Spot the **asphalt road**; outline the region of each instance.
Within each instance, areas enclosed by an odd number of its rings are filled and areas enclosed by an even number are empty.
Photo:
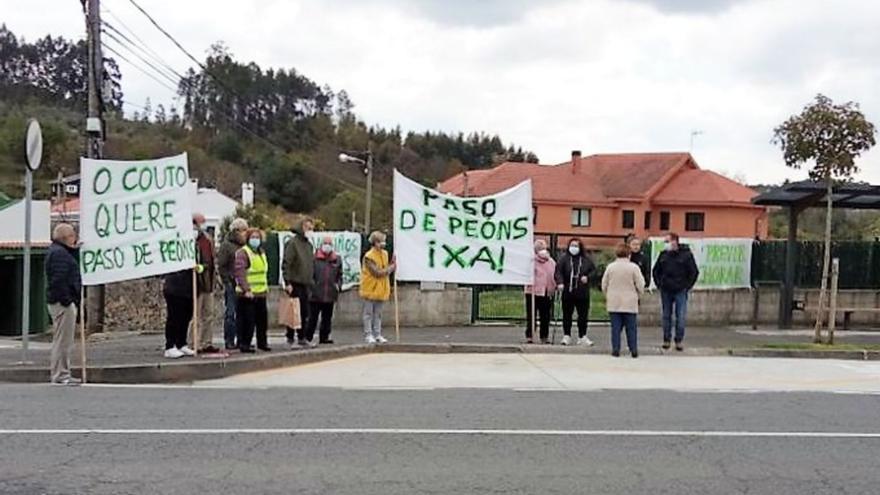
[[[689,393],[658,391],[530,392],[506,390],[359,390],[276,388],[256,390],[240,389],[113,387],[56,388],[44,385],[1,385],[0,390],[0,494],[106,494],[279,493],[318,494],[525,493],[661,494],[752,493],[794,494],[879,493],[880,434],[880,424],[880,395],[796,393]]]

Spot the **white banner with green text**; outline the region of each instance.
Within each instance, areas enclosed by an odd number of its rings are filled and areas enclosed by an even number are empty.
[[[527,285],[532,283],[534,262],[531,181],[526,181],[512,188],[491,196],[465,198],[444,194],[421,185],[394,171],[394,251],[397,262],[397,276],[399,280],[502,285]]]
[[[751,265],[753,240],[746,238],[686,238],[682,237],[679,243],[687,245],[693,254],[700,273],[695,289],[723,289],[746,288],[751,287]],[[651,238],[652,268],[664,248],[664,238]]]
[[[194,267],[195,263],[195,247],[191,214],[187,154],[172,157],[139,161],[125,161],[81,159],[81,189],[80,234],[82,241],[80,256],[83,285],[97,285],[160,275]]]

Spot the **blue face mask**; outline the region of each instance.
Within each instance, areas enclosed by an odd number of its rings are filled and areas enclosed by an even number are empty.
[[[248,245],[253,249],[259,249],[261,245],[261,239],[257,238],[252,238],[248,239]]]

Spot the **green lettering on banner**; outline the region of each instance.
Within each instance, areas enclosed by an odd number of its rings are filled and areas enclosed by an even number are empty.
[[[422,230],[425,232],[436,232],[436,228],[434,223],[436,215],[432,213],[424,213],[423,219]]]
[[[466,237],[471,238],[477,238],[478,226],[478,221],[473,219],[465,220],[464,232]]]
[[[138,244],[132,245],[134,256],[134,266],[138,267],[142,265],[150,265],[153,263],[151,250],[150,252],[149,247],[149,243]]]
[[[415,212],[412,210],[406,209],[401,211],[400,216],[399,222],[401,230],[411,230],[416,226],[417,222],[417,218]]]
[[[492,240],[497,232],[497,227],[495,223],[491,221],[485,221],[480,227],[480,234],[483,240]],[[489,229],[487,234],[487,226]]]
[[[120,269],[125,266],[125,255],[121,248],[111,248],[95,250],[85,250],[81,252],[81,265],[83,273],[94,273],[100,270],[106,271]]]
[[[529,217],[519,217],[514,222],[514,229],[516,233],[513,236],[513,240],[517,240],[522,238],[528,235],[529,231],[528,227]]]
[[[422,189],[423,202],[423,206],[428,207],[430,206],[430,201],[434,199],[438,199],[440,197],[435,194],[428,189]]]
[[[437,244],[435,240],[431,240],[429,243],[428,264],[429,268],[434,268],[435,266],[436,244]]]
[[[461,257],[465,252],[469,250],[470,246],[465,246],[458,248],[450,247],[443,243],[442,248],[447,252],[447,257],[443,264],[444,268],[448,268],[453,262],[457,263],[462,268],[466,268],[468,265],[467,261]]]
[[[499,222],[498,226],[496,240],[511,240],[513,231],[512,226],[513,222],[509,220]]]
[[[173,220],[174,216],[174,207],[176,204],[176,200],[167,200],[163,202],[164,214],[163,213],[164,222],[164,227],[169,230],[176,229],[176,224],[168,220]]]
[[[449,217],[449,234],[455,235],[458,229],[464,226],[464,222],[462,219],[455,217]]]
[[[102,167],[96,173],[93,180],[93,191],[96,195],[100,195],[106,193],[110,188],[112,184],[112,175],[109,169]],[[104,182],[103,187],[99,188],[98,184],[100,179],[102,179],[102,177]]]
[[[164,240],[159,240],[159,251],[163,263],[168,262],[175,262],[195,260],[195,244],[194,239],[181,239],[178,233],[177,238],[168,241]]]
[[[158,203],[154,201],[148,202],[148,212],[149,228],[154,231],[162,229],[162,225],[159,219],[162,212],[162,206]]]
[[[479,262],[484,262],[488,264],[493,271],[497,271],[498,267],[497,268],[496,262],[489,247],[483,246],[478,252],[476,256],[470,261],[469,266],[472,267]]]
[[[452,199],[446,199],[444,202],[443,208],[447,210],[450,210],[459,211],[459,208],[456,202]]]
[[[497,210],[497,204],[495,199],[488,199],[482,203],[481,210],[482,216],[488,218],[492,218],[495,214]]]
[[[462,209],[466,214],[474,216],[478,215],[478,211],[476,207],[477,200],[465,200],[462,204]]]
[[[100,238],[107,238],[110,234],[110,212],[108,207],[104,204],[100,204],[96,210],[95,219],[95,230],[99,237]]]

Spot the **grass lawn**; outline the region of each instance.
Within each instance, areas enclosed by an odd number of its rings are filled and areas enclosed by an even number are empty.
[[[480,292],[478,302],[478,319],[525,320],[525,302],[524,295],[521,289],[499,289]],[[597,290],[590,290],[591,299],[589,320],[607,320],[608,316],[604,294]],[[557,296],[554,302],[554,319],[561,319],[562,313],[560,300]]]
[[[880,350],[880,344],[837,344],[831,345],[825,344],[803,343],[769,343],[760,345],[761,348],[771,349],[794,350],[843,351]]]

